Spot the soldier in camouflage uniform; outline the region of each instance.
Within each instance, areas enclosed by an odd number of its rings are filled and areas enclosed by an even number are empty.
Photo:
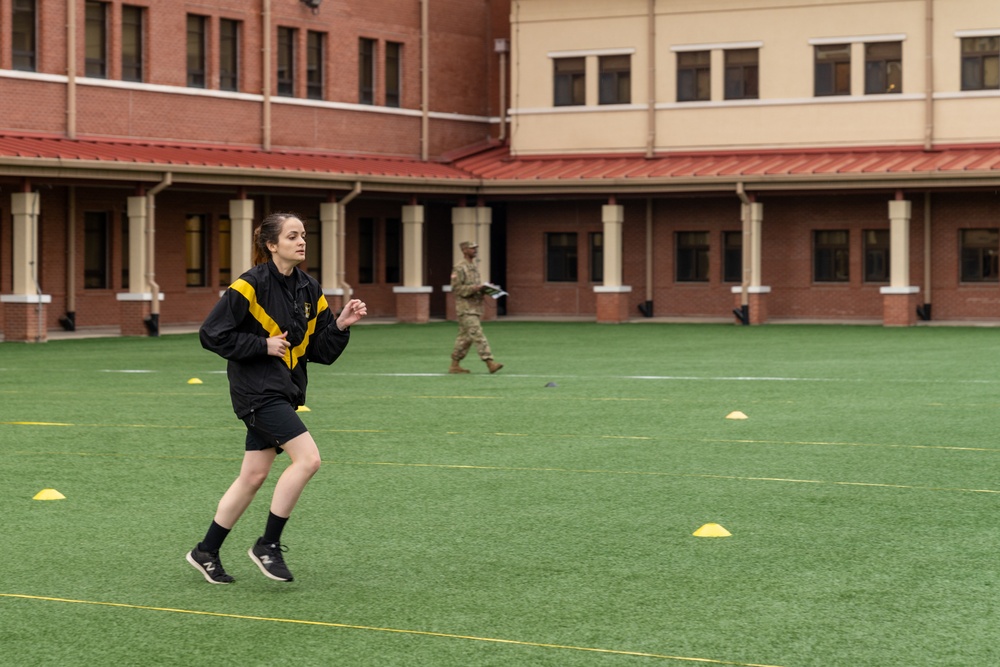
[[[451,357],[450,373],[470,373],[467,369],[461,367],[460,362],[466,355],[471,345],[475,344],[480,358],[486,363],[490,373],[495,373],[504,366],[495,362],[487,340],[482,330],[480,319],[483,313],[484,286],[481,280],[475,261],[478,250],[478,243],[464,241],[459,244],[464,259],[454,266],[451,276],[451,287],[454,298],[459,327],[459,331]]]

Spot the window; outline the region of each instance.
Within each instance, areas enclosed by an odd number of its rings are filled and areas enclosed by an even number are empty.
[[[865,65],[865,94],[896,94],[902,92],[902,42],[880,42],[866,44]]]
[[[577,106],[585,104],[585,58],[579,57],[572,58],[558,58],[553,60],[554,76],[554,106]]]
[[[603,270],[604,249],[603,248],[603,232],[593,232],[589,234],[590,260],[590,278],[591,282],[602,283],[604,279]]]
[[[235,20],[220,19],[219,68],[219,86],[221,90],[230,91],[239,91],[239,60],[240,22]]]
[[[725,51],[725,62],[724,83],[725,99],[759,99],[758,82],[758,49],[734,49]]]
[[[961,78],[962,90],[980,90],[1000,88],[1000,36],[961,38]]]
[[[863,234],[864,244],[864,282],[889,282],[890,274],[890,230],[864,230]]]
[[[743,277],[743,249],[742,232],[728,231],[730,232],[723,232],[723,282],[738,282],[742,283]]]
[[[384,243],[385,253],[384,270],[386,283],[401,283],[402,245],[402,228],[400,219],[385,219],[385,226]]]
[[[599,104],[627,104],[631,102],[631,55],[619,55],[617,56],[603,56],[599,58]]]
[[[818,45],[814,47],[814,96],[851,95],[851,44],[838,44],[836,45]]]
[[[374,101],[375,71],[375,40],[362,37],[359,41],[359,103],[373,105]]]
[[[681,282],[707,282],[709,278],[709,232],[677,232],[676,237],[676,281]]]
[[[849,231],[814,231],[814,282],[847,282],[849,278]]]
[[[998,255],[1000,255],[1000,231],[996,227],[986,229],[971,229],[961,230],[961,282],[998,282]]]
[[[295,55],[296,29],[285,27],[278,27],[277,38],[277,95],[282,96],[295,96]]]
[[[324,69],[325,53],[325,34],[308,30],[307,35],[307,71],[306,75],[307,95],[308,99],[324,99],[324,85],[325,73]]]
[[[107,33],[106,4],[101,2],[95,2],[87,0],[85,7],[85,73],[87,77],[100,78],[107,78],[107,58],[106,54],[107,40]]]
[[[307,273],[317,278],[321,276],[322,265],[321,224],[319,219],[315,217],[310,217],[304,221],[306,236],[306,254],[305,269]]]
[[[678,52],[677,57],[677,98],[678,102],[693,101],[706,101],[710,99],[710,51],[694,51],[692,52]]]
[[[11,25],[12,63],[13,69],[24,71],[36,71],[36,0],[13,0]]]
[[[143,7],[122,5],[121,44],[121,54],[122,58],[121,71],[121,78],[126,81],[142,82],[143,78]]]
[[[84,289],[106,289],[110,286],[108,282],[109,272],[108,268],[109,250],[109,212],[84,212]]]
[[[358,222],[359,226],[358,241],[358,282],[362,284],[369,284],[374,283],[375,269],[375,220],[371,218],[360,218]]]
[[[185,224],[186,287],[203,287],[207,285],[206,276],[206,243],[207,239],[206,232],[206,222],[207,216],[203,214],[191,214],[186,217]]]
[[[385,46],[385,105],[389,107],[401,107],[402,67],[402,44],[388,41]]]
[[[221,287],[228,287],[232,282],[232,237],[231,230],[232,226],[231,219],[227,216],[223,216],[219,218],[218,239],[218,248],[219,276],[218,285]]]
[[[187,19],[187,87],[206,88],[206,19],[202,16],[188,14]]]
[[[546,261],[546,280],[550,282],[576,282],[578,278],[577,261],[578,257],[577,248],[577,233],[545,233]]]

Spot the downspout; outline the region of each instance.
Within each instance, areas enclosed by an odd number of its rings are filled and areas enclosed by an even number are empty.
[[[924,151],[933,150],[934,140],[934,27],[933,0],[925,0],[925,124]]]
[[[262,94],[263,98],[262,117],[262,147],[264,151],[271,151],[271,56],[272,49],[271,40],[271,13],[270,0],[262,0],[263,6],[262,28],[263,36],[262,71]]]
[[[426,161],[429,157],[429,45],[428,41],[429,35],[429,0],[421,0],[421,131],[421,160]]]
[[[337,283],[343,294],[342,299],[344,305],[350,299],[353,289],[351,285],[346,282],[346,269],[345,265],[346,259],[346,206],[362,192],[362,182],[356,181],[352,190],[338,203],[338,229],[337,233],[338,239]]]
[[[926,321],[930,321],[932,317],[932,268],[931,261],[932,255],[931,248],[932,224],[931,201],[932,199],[930,191],[924,193],[924,291],[924,302],[918,313],[922,320]]]
[[[655,46],[656,42],[655,15],[655,8],[656,0],[648,0],[648,83],[647,135],[646,158],[654,157],[656,134],[656,111],[655,107],[656,97],[655,93],[656,85],[656,63]]]
[[[161,191],[172,184],[172,173],[166,172],[162,181],[152,188],[146,195],[147,213],[146,242],[146,265],[147,271],[146,276],[151,295],[150,316],[144,321],[151,336],[159,336],[159,286],[155,279],[155,196]]]
[[[58,321],[65,331],[75,331],[75,317],[76,261],[75,223],[76,217],[76,208],[75,185],[69,185],[67,206],[68,212],[66,227],[67,247],[71,250],[67,251],[66,275],[66,315]]]
[[[645,303],[639,307],[640,312],[647,318],[653,317],[653,262],[654,258],[653,247],[653,200],[651,197],[646,200],[646,233],[645,256],[645,281],[646,285],[645,294]]]
[[[76,2],[70,1],[67,6],[67,97],[66,120],[67,124],[66,133],[68,139],[76,139],[76,118],[77,114],[76,103],[76,67],[77,63],[76,52]]]
[[[499,140],[502,144],[506,142],[506,69],[506,58],[507,52],[503,49],[499,54],[499,67],[500,71],[499,78],[499,95],[500,117]]]
[[[742,250],[742,269],[741,296],[741,306],[733,312],[743,325],[749,325],[750,321],[749,306],[749,285],[751,278],[751,233],[752,235],[749,210],[751,201],[745,192],[743,181],[737,183],[736,193],[741,202]]]
[[[41,342],[45,340],[45,326],[42,296],[38,273],[38,242],[39,232],[38,225],[40,198],[40,192],[37,188],[32,199],[31,218],[31,237],[32,241],[31,258],[31,272],[36,292],[36,319],[38,332],[35,342]],[[31,193],[30,187],[25,190]]]

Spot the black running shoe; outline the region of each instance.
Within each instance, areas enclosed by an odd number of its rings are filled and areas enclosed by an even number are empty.
[[[259,568],[265,576],[278,581],[293,581],[293,577],[286,565],[282,555],[288,548],[276,542],[271,543],[265,542],[260,537],[252,548],[248,551],[248,555]]]
[[[209,583],[214,584],[228,584],[236,581],[232,576],[226,573],[221,563],[218,552],[210,552],[202,551],[196,546],[193,550],[186,555],[186,560],[197,570],[202,574]]]

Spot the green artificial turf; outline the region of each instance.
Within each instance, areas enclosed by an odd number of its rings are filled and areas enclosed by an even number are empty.
[[[331,368],[311,364],[307,422],[325,458],[283,534],[294,583],[263,578],[244,553],[263,528],[268,500],[283,459],[221,551],[235,584],[212,587],[184,561],[184,554],[201,538],[242,457],[243,428],[230,409],[224,361],[200,348],[196,335],[0,344],[0,488],[5,556],[0,577],[0,665],[435,665],[769,665],[778,667],[1000,665],[997,558],[1000,482],[997,477],[998,331],[990,328],[622,324],[490,322],[484,327],[503,370],[492,376],[474,354],[464,361],[470,375],[447,375],[455,324],[355,326],[348,352]],[[733,534],[722,538],[694,538],[693,531],[713,521]],[[46,487],[60,491],[66,500],[32,500]]]

